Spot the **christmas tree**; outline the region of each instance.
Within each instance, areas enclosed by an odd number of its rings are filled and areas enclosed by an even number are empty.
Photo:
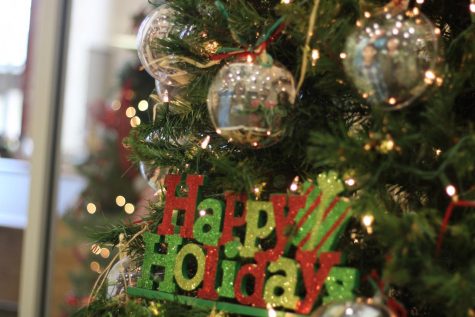
[[[475,2],[466,0],[444,1],[268,0],[264,1],[242,0],[176,0],[154,7],[138,31],[138,53],[145,70],[156,80],[150,124],[133,118],[134,127],[125,143],[132,149],[132,158],[161,198],[140,222],[105,228],[96,232],[97,243],[119,245],[122,260],[103,272],[93,292],[94,301],[76,314],[82,316],[192,316],[225,314],[259,316],[471,316],[475,315],[474,201],[475,138],[471,105],[475,96]],[[107,291],[109,285],[119,285],[114,292]]]

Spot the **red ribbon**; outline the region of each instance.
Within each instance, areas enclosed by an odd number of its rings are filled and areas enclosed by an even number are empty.
[[[393,298],[388,298],[387,303],[388,308],[399,317],[407,317],[408,315],[407,311],[404,306],[395,299]],[[370,277],[377,285],[381,293],[384,294],[384,290],[385,286],[384,283],[377,272],[373,270],[370,275]]]
[[[436,255],[439,255],[443,244],[443,237],[445,233],[454,209],[456,207],[475,207],[475,201],[452,201],[449,205],[445,212],[444,218],[442,223],[440,229],[437,241],[436,250]]]
[[[260,55],[264,52],[268,45],[278,39],[285,28],[285,24],[283,22],[270,37],[256,48],[256,49],[252,51],[245,49],[232,52],[211,55],[210,58],[212,60],[221,60],[226,59],[230,57],[235,57],[239,59],[251,57],[253,61]]]

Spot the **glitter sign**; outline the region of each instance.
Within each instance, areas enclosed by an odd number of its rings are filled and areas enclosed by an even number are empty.
[[[224,311],[255,316],[268,316],[268,309],[275,310],[277,316],[308,314],[318,305],[336,300],[348,300],[354,297],[352,292],[358,282],[358,271],[352,268],[342,267],[342,254],[332,250],[351,215],[349,202],[337,196],[344,189],[334,173],[318,175],[317,185],[310,182],[304,183],[302,195],[273,194],[268,201],[247,200],[245,194],[225,193],[223,200],[208,198],[201,200],[200,193],[204,185],[204,177],[200,175],[168,175],[165,180],[166,194],[162,221],[155,232],[144,234],[145,250],[141,276],[136,287],[128,289],[129,295],[155,299],[171,300],[186,304],[220,309]]]

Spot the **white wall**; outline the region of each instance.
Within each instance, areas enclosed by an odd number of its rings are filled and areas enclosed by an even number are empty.
[[[101,97],[108,98],[114,89],[114,84],[117,80],[117,76],[121,66],[134,52],[126,52],[111,46],[117,35],[127,34],[132,35],[132,17],[142,9],[148,6],[147,0],[74,0],[73,3],[70,29],[64,105],[63,129],[61,140],[62,156],[67,163],[75,163],[87,157],[88,152],[85,140],[88,133],[86,129],[88,117],[87,109],[94,100]],[[98,74],[87,74],[91,69],[91,64]],[[112,56],[112,59],[104,58],[104,54]],[[108,61],[109,65],[104,65],[101,60]]]

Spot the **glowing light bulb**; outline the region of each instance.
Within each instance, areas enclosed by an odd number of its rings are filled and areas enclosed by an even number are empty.
[[[95,213],[97,209],[95,204],[93,203],[88,203],[86,207],[87,211],[89,214],[93,214]]]
[[[135,208],[133,204],[129,203],[127,203],[124,207],[124,211],[128,214],[133,214],[135,210]]]
[[[372,215],[366,215],[362,217],[362,222],[364,226],[369,227],[373,224],[374,220],[374,216]]]
[[[116,199],[116,204],[120,207],[124,206],[126,204],[126,200],[125,197],[121,196],[117,196]]]
[[[144,111],[148,110],[149,105],[147,101],[145,100],[141,100],[138,104],[138,108],[140,111]]]
[[[127,108],[125,113],[128,118],[132,118],[136,115],[136,111],[134,107],[129,107]]]
[[[202,149],[206,149],[208,146],[210,142],[211,137],[208,134],[203,140],[201,143],[201,147]]]
[[[356,183],[355,179],[351,178],[350,178],[346,180],[345,179],[345,183],[349,186],[354,186]]]
[[[452,185],[448,185],[446,188],[446,192],[448,196],[453,197],[456,193],[456,188]]]

